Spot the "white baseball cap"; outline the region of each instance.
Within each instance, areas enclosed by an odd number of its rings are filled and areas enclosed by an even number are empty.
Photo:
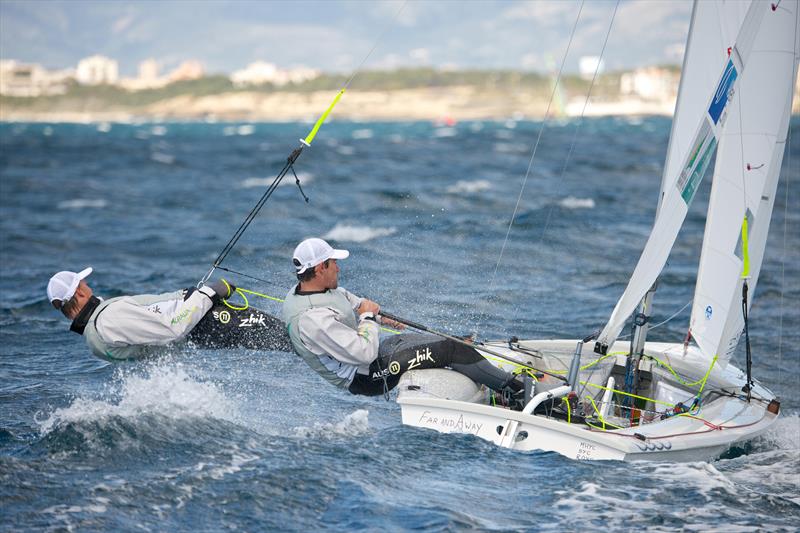
[[[293,263],[296,269],[296,274],[302,274],[308,269],[316,266],[329,259],[346,259],[349,255],[349,251],[333,248],[325,241],[319,238],[310,238],[301,242],[295,249],[293,255]]]
[[[77,273],[70,271],[63,271],[59,272],[50,278],[47,288],[47,294],[50,301],[58,300],[65,302],[72,298],[80,282],[91,274],[93,270],[90,266]]]

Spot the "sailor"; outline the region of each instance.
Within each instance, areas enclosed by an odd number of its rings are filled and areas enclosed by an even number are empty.
[[[152,353],[165,346],[185,338],[200,322],[211,308],[222,298],[228,298],[235,288],[222,280],[199,288],[155,295],[124,296],[102,300],[95,296],[85,280],[93,271],[89,267],[79,272],[61,271],[50,278],[47,288],[47,294],[52,305],[72,321],[70,330],[82,335],[94,355],[110,361],[138,358]]]
[[[496,368],[473,348],[450,340],[427,334],[399,334],[379,340],[380,323],[401,330],[403,325],[380,316],[380,305],[370,300],[359,297],[338,286],[339,261],[349,256],[349,251],[335,249],[322,239],[310,238],[300,243],[294,251],[293,262],[299,283],[290,290],[284,302],[282,313],[294,350],[310,367],[335,386],[346,389],[351,393],[370,396],[382,394],[395,387],[403,373],[412,369],[451,368],[492,389],[513,394],[518,393],[522,386],[513,376]]]

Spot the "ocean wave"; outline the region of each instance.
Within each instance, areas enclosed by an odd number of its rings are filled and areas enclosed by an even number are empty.
[[[396,233],[396,228],[392,227],[388,228],[376,228],[364,226],[354,226],[338,224],[322,237],[324,239],[342,242],[365,242],[376,238],[388,236]]]
[[[242,136],[247,136],[252,135],[255,131],[255,126],[248,124],[236,126],[231,125],[223,127],[223,136],[233,136],[237,135]]]
[[[181,365],[166,366],[151,366],[144,375],[120,372],[102,398],[92,398],[76,397],[68,407],[54,409],[44,420],[36,420],[41,434],[45,435],[67,424],[100,422],[114,417],[132,419],[147,415],[156,415],[172,419],[199,417],[234,421],[237,417],[237,411],[234,405],[214,383],[200,381],[189,375]]]
[[[363,128],[365,129],[358,129],[353,131],[351,135],[352,139],[369,139],[373,138],[374,134],[371,129]]]
[[[595,206],[595,201],[591,198],[578,198],[570,196],[559,201],[558,205],[565,208],[570,209],[593,209]]]
[[[464,180],[460,180],[446,189],[446,193],[458,194],[465,193],[470,194],[491,189],[491,183],[487,180],[474,180],[470,181]]]
[[[226,452],[230,454],[227,461],[222,462],[218,461],[201,462],[195,465],[194,469],[197,473],[197,477],[202,478],[206,476],[216,480],[221,479],[227,475],[233,474],[241,471],[243,466],[260,458],[260,456],[250,451],[241,450],[234,442]]]
[[[97,208],[103,208],[107,206],[108,202],[102,199],[73,199],[59,202],[57,206],[60,209],[74,209]]]
[[[529,149],[527,145],[520,143],[502,142],[494,143],[493,150],[495,153],[510,154],[516,153],[519,154],[524,154],[528,153]]]
[[[172,165],[175,161],[175,156],[169,154],[158,152],[153,152],[150,157],[153,161],[167,165]]]
[[[456,128],[452,127],[442,127],[434,129],[433,133],[433,137],[438,138],[446,138],[455,137],[458,132]]]
[[[241,136],[247,136],[252,135],[255,131],[255,127],[252,125],[246,124],[248,125],[242,125],[236,128],[236,133]]]
[[[266,177],[262,178],[258,177],[249,177],[242,181],[239,185],[240,188],[254,188],[269,187],[273,182],[275,178],[273,177]],[[314,178],[312,174],[305,172],[298,172],[297,175],[302,185],[312,182]],[[279,186],[281,187],[286,186],[294,186],[295,184],[294,176],[291,176],[291,178],[287,177],[282,180]]]
[[[299,427],[295,428],[295,436],[306,439],[311,437],[318,438],[328,438],[338,436],[355,436],[362,435],[368,432],[369,428],[368,411],[363,409],[359,409],[345,417],[342,421],[334,423],[316,423],[311,427]]]

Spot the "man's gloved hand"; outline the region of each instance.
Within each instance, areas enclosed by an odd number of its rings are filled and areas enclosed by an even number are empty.
[[[223,299],[227,299],[231,297],[236,290],[236,287],[232,284],[222,279],[219,280],[208,285],[219,297]]]
[[[357,314],[360,315],[367,312],[371,312],[375,316],[377,316],[380,310],[380,306],[376,303],[368,299],[364,298],[361,303],[357,310]]]

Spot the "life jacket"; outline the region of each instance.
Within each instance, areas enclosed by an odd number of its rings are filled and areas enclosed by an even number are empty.
[[[313,308],[326,307],[332,310],[336,314],[339,321],[356,331],[358,330],[358,322],[355,312],[346,296],[339,290],[329,290],[319,293],[299,295],[295,293],[296,285],[286,297],[282,309],[282,317],[286,325],[295,352],[316,372],[332,384],[340,388],[347,388],[354,378],[359,366],[354,364],[344,363],[325,353],[319,354],[313,352],[306,346],[301,338],[299,330],[299,320],[305,312]]]
[[[141,345],[113,346],[104,341],[97,331],[97,319],[108,306],[126,297],[123,296],[95,302],[95,297],[85,306],[90,313],[88,318],[82,317],[84,310],[76,318],[71,329],[82,335],[93,354],[98,357],[110,361],[116,361],[140,358],[154,351],[155,347]],[[91,305],[95,306],[92,311]]]

